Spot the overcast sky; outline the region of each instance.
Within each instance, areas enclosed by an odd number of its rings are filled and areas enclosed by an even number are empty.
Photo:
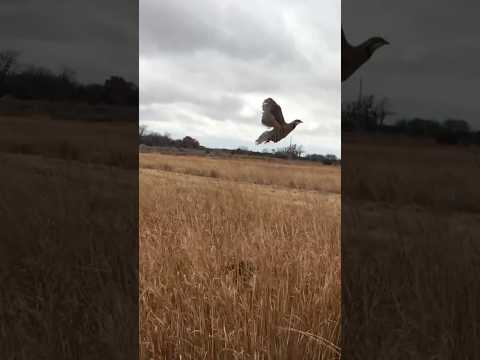
[[[309,152],[340,154],[340,106],[341,102],[340,67],[340,0],[312,0],[299,2],[278,0],[265,1],[203,0],[179,1],[172,0],[140,0],[140,121],[151,129],[162,133],[169,132],[175,139],[189,135],[197,138],[204,146],[233,148],[244,146],[257,150],[289,145],[289,137],[274,146],[255,146],[254,141],[265,129],[261,124],[261,108],[264,98],[271,97],[281,106],[287,122],[299,119],[304,121],[292,134],[293,143],[301,144]]]
[[[480,12],[480,2],[463,0],[455,2],[445,0],[410,2],[387,0],[343,0],[342,5],[342,21],[346,36],[352,44],[357,44],[372,36],[377,35],[385,37],[392,44],[379,50],[364,67],[342,86],[342,100],[352,99],[358,95],[359,79],[363,79],[364,92],[390,98],[397,117],[414,116],[433,118],[441,121],[448,117],[463,118],[479,129],[480,121],[478,114],[478,81],[480,73],[480,44],[478,38],[478,16]]]
[[[24,64],[33,64],[46,67],[54,71],[60,71],[64,65],[76,70],[78,79],[83,82],[102,82],[111,75],[119,75],[138,84],[138,2],[129,0],[89,0],[77,1],[67,0],[63,1],[53,0],[1,0],[0,5],[0,49],[13,49],[21,52],[20,61]]]

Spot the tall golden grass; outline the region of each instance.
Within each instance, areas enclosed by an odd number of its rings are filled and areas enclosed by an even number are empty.
[[[138,142],[137,135],[137,126],[134,118],[131,122],[123,121],[108,121],[100,122],[73,120],[54,120],[44,114],[26,117],[8,116],[0,116],[0,152],[39,156],[74,161],[99,164],[134,169],[138,169],[138,159],[136,150]]]
[[[480,348],[478,344],[478,325],[480,321],[480,288],[477,275],[480,267],[479,221],[478,152],[477,148],[441,146],[420,140],[383,137],[358,137],[342,144],[342,337],[342,355],[349,359],[480,359]]]
[[[479,211],[480,205],[476,197],[471,195],[476,194],[478,187],[478,175],[480,175],[480,150],[475,147],[459,147],[441,146],[420,140],[408,138],[404,142],[384,136],[379,138],[371,137],[358,137],[355,142],[345,142],[341,145],[344,156],[344,170],[349,174],[342,179],[344,200],[357,200],[386,203],[400,205],[414,204],[432,209],[437,209]]]
[[[140,358],[147,359],[339,359],[340,312],[340,168],[312,165],[298,165],[282,161],[272,163],[260,160],[165,156],[157,154],[141,154],[140,162]]]
[[[189,156],[185,156],[145,153],[140,158],[140,167],[147,169],[158,169],[183,174],[211,177],[240,182],[264,185],[285,187],[295,190],[313,190],[319,192],[340,194],[341,188],[340,169],[334,166],[322,166],[312,162],[287,161],[276,159],[255,159],[237,156],[223,157]]]
[[[138,181],[136,149],[137,123],[85,123],[51,120],[40,118],[0,117],[0,161],[3,170],[0,179],[0,222],[2,230],[0,246],[0,300],[0,352],[5,359],[96,359],[100,358],[131,359],[138,355],[138,283],[137,279],[138,253]]]

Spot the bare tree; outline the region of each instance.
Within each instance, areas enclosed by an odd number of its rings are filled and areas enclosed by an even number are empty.
[[[388,116],[394,115],[396,113],[392,111],[391,101],[387,98],[383,98],[378,102],[377,103],[375,109],[378,121],[380,126],[383,126],[385,118]]]
[[[139,136],[142,137],[146,135],[147,131],[147,126],[145,125],[139,125]]]
[[[378,125],[382,126],[386,117],[395,114],[391,109],[391,105],[388,98],[383,98],[378,102],[372,94],[367,96],[360,96],[356,101],[347,102],[342,104],[342,122],[356,128],[371,130],[375,129]]]
[[[2,50],[4,51],[0,51],[0,85],[1,85],[9,73],[14,69],[18,62],[19,54],[19,52],[14,50]]]
[[[75,84],[76,82],[76,78],[77,74],[75,70],[68,66],[62,66],[59,77],[64,81],[67,82],[71,84]]]
[[[290,159],[295,158],[300,158],[305,151],[301,145],[293,144],[286,147],[282,148],[281,148],[275,151],[275,155],[278,157],[286,158]]]

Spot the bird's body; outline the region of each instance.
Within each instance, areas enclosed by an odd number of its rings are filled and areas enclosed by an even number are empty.
[[[368,60],[376,50],[382,46],[389,44],[387,41],[379,37],[375,37],[371,38],[357,46],[353,46],[346,40],[342,27],[341,34],[342,68],[341,78],[342,82],[346,80]]]
[[[256,141],[257,146],[258,144],[272,142],[276,143],[287,136],[290,132],[294,130],[297,125],[303,121],[299,120],[295,120],[289,123],[285,122],[280,106],[271,98],[267,98],[263,103],[263,111],[261,123],[265,126],[274,128],[272,130],[268,130],[261,134],[259,138]]]

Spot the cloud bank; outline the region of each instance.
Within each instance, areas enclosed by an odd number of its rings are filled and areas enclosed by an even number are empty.
[[[233,1],[193,0],[188,2],[141,0],[140,8],[140,121],[151,130],[170,133],[174,137],[193,136],[206,146],[233,148],[241,146],[260,149],[288,145],[288,138],[273,146],[255,147],[254,141],[264,129],[261,124],[261,104],[265,98],[272,97],[281,105],[286,121],[301,119],[305,122],[292,133],[292,142],[303,145],[308,152],[340,154],[340,96],[340,1],[336,0],[293,2],[289,1]]]
[[[408,2],[368,0],[360,1],[348,0],[342,2],[342,21],[346,35],[352,44],[357,44],[372,36],[380,35],[390,41],[390,45],[378,51],[342,88],[342,98],[345,100],[357,98],[360,77],[362,78],[364,92],[390,98],[396,115],[394,118],[417,116],[436,119],[442,121],[449,117],[466,119],[475,127],[480,129],[480,119],[478,115],[477,96],[478,78],[480,74],[478,63],[480,48],[475,28],[480,7],[478,3],[463,0],[455,3],[445,0],[420,2],[414,5]]]
[[[75,70],[80,81],[87,82],[102,82],[111,75],[117,75],[138,84],[138,15],[138,2],[127,0],[108,0],[100,1],[92,0],[60,2],[56,0],[5,0],[0,3],[0,21],[2,28],[0,35],[1,49],[12,49],[20,52],[22,64],[42,66],[57,72],[66,66]]]

